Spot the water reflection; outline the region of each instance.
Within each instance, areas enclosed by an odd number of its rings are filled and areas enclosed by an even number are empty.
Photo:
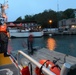
[[[54,50],[56,47],[56,42],[54,38],[48,38],[47,43],[47,48],[50,50]]]

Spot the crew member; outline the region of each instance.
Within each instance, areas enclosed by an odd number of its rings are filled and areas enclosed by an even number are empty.
[[[8,43],[8,39],[10,39],[10,36],[9,31],[5,22],[3,25],[0,23],[0,45],[1,49],[0,47],[1,51],[0,51],[2,54],[3,52],[5,57],[10,55],[7,54]]]
[[[28,50],[29,50],[32,55],[33,53],[33,35],[31,33],[28,38]]]

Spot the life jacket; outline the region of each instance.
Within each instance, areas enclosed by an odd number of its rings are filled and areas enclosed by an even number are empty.
[[[7,31],[7,25],[5,23],[4,25],[0,25],[0,32],[4,33],[5,34],[9,37],[9,35]]]
[[[31,33],[28,38],[29,42],[32,42],[33,40],[33,35]]]
[[[6,28],[7,30],[7,26],[5,25],[0,25],[0,32],[4,32],[7,33]]]

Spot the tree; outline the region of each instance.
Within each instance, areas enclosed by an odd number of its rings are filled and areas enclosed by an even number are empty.
[[[17,21],[22,21],[22,18],[20,17],[15,20]]]
[[[76,9],[68,9],[64,11],[61,11],[57,12],[50,9],[48,10],[46,10],[41,13],[33,15],[25,15],[24,19],[20,18],[22,17],[17,18],[16,22],[17,21],[21,21],[19,20],[26,21],[35,21],[39,24],[41,24],[43,28],[47,28],[51,26],[50,25],[49,20],[53,20],[52,21],[51,27],[58,27],[58,21],[63,19],[74,18],[74,10]]]
[[[68,9],[64,11],[63,14],[63,18],[66,19],[70,18],[74,18],[74,9]]]
[[[34,19],[33,15],[26,15],[24,18],[25,21],[33,21]]]

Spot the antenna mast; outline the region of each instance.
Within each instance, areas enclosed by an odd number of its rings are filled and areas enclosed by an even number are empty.
[[[59,24],[59,1],[57,0],[57,27]]]

